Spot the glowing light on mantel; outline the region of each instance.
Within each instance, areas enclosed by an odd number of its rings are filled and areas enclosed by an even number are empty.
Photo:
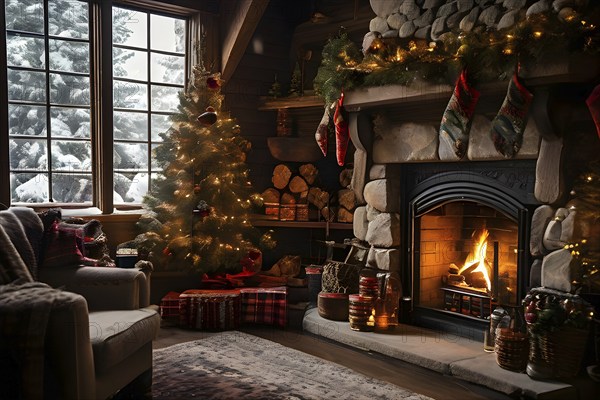
[[[485,280],[488,291],[491,291],[492,287],[488,269],[486,263],[487,239],[489,235],[489,231],[486,229],[484,229],[478,239],[473,252],[469,253],[469,254],[463,266],[459,269],[459,274],[461,274],[468,268],[472,266],[477,263],[476,267],[472,272],[478,271],[482,273]]]

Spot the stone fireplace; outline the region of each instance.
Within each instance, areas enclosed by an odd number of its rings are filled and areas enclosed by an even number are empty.
[[[509,162],[480,162],[462,165],[444,164],[413,164],[404,166],[404,171],[409,178],[400,182],[407,194],[402,201],[406,206],[404,216],[407,225],[399,234],[407,237],[405,265],[411,266],[403,278],[411,283],[405,287],[410,293],[411,320],[417,324],[438,328],[448,328],[452,322],[461,321],[451,329],[470,335],[474,334],[487,324],[491,313],[498,304],[517,306],[529,278],[524,272],[529,263],[528,250],[531,198],[535,173],[534,163],[528,160]],[[516,185],[509,177],[517,170],[524,181]]]
[[[362,206],[356,209],[354,217],[354,236],[369,243],[368,265],[380,269],[398,272],[403,282],[402,321],[481,340],[491,312],[497,304],[518,305],[530,287],[541,286],[542,264],[547,263],[549,271],[563,268],[571,259],[554,255],[572,237],[574,212],[567,203],[573,179],[594,156],[592,149],[598,149],[596,132],[581,98],[574,98],[568,114],[569,135],[557,132],[561,127],[549,117],[554,113],[549,97],[561,97],[565,88],[548,78],[539,85],[532,85],[536,98],[528,119],[522,148],[514,159],[507,159],[497,153],[490,137],[491,122],[502,102],[506,89],[504,84],[491,84],[481,88],[482,94],[469,136],[468,155],[464,160],[451,159],[438,138],[439,119],[451,94],[451,87],[417,84],[409,87],[393,86],[362,89],[347,94],[346,103],[350,116],[351,139],[355,147],[352,187]],[[561,225],[550,229],[553,222]]]

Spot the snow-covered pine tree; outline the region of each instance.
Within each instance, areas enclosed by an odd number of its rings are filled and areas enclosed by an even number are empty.
[[[250,222],[250,211],[254,205],[260,205],[260,195],[253,193],[246,163],[246,153],[251,149],[251,143],[241,136],[241,127],[222,108],[221,80],[219,74],[210,74],[201,66],[195,66],[188,90],[180,94],[180,103],[177,113],[172,116],[172,127],[161,135],[164,141],[156,150],[156,160],[163,169],[163,175],[154,180],[151,190],[143,201],[152,218],[141,218],[139,225],[147,231],[142,236],[141,249],[152,252],[151,259],[158,264],[156,268],[199,271],[203,273],[212,272],[240,272],[251,251],[272,248],[275,244],[270,232],[262,234]]]

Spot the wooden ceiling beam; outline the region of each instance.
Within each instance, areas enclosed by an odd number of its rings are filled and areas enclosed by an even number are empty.
[[[228,0],[221,3],[220,8],[220,16],[222,27],[222,36],[221,76],[226,82],[231,78],[244,53],[249,42],[267,7],[269,0],[246,0],[238,1]]]

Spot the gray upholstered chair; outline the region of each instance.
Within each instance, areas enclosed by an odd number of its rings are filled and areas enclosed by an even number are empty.
[[[152,374],[152,341],[158,332],[160,320],[156,307],[149,306],[149,285],[150,271],[143,271],[137,268],[127,269],[80,266],[38,268],[42,243],[43,225],[37,214],[29,208],[15,207],[0,212],[0,365],[0,372],[11,371],[11,365],[19,367],[14,391],[5,393],[31,392],[39,389],[32,388],[31,383],[42,383],[45,397],[66,399],[104,399],[125,391],[142,392],[150,389]],[[26,357],[26,361],[13,359],[36,347],[36,341],[43,344],[43,353],[34,358]],[[39,326],[34,330],[26,328],[27,335],[11,335],[11,330],[31,326],[31,320]],[[34,374],[43,370],[43,379]],[[11,346],[10,340],[18,342]]]

